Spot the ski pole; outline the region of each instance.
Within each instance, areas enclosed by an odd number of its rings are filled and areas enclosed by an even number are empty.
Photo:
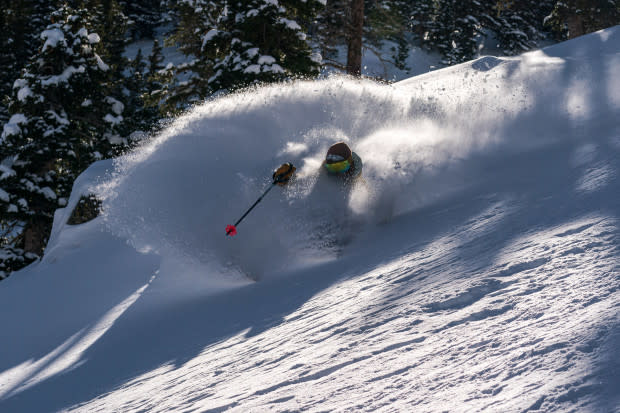
[[[285,185],[290,179],[296,169],[291,163],[286,163],[276,170],[273,175],[273,182],[269,187],[254,203],[237,221],[234,225],[228,225],[226,228],[226,236],[233,236],[237,234],[236,226],[256,207],[273,187],[277,185]]]
[[[228,225],[226,228],[226,236],[230,235],[232,236],[236,235],[237,231],[236,232],[236,227],[260,202],[265,196],[277,183],[275,180],[269,187],[256,201],[241,217],[233,225]]]

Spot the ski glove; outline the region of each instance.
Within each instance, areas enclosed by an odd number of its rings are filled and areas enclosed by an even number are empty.
[[[293,175],[296,169],[291,163],[285,163],[275,170],[273,174],[273,183],[281,186],[285,186],[289,182]]]

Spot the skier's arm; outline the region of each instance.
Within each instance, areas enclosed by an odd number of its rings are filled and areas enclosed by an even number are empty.
[[[285,163],[275,170],[273,174],[273,180],[274,184],[281,186],[285,186],[289,182],[293,175],[296,169],[291,163]]]

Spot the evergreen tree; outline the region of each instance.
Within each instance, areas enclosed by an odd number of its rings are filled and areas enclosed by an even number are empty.
[[[0,31],[0,65],[3,69],[0,75],[0,123],[3,124],[8,120],[8,110],[6,98],[9,94],[13,82],[17,77],[21,68],[19,62],[18,51],[27,49],[24,45],[25,41],[25,17],[27,14],[25,5],[23,1],[10,5],[8,1],[2,0],[0,3],[2,10],[0,25],[4,29]]]
[[[544,26],[544,19],[550,12],[553,6],[554,0],[524,0],[520,1],[508,0],[477,0],[464,2],[453,0],[419,0],[403,10],[411,16],[411,30],[415,38],[425,49],[439,51],[444,57],[444,64],[459,63],[476,57],[482,37],[491,34],[497,41],[499,46],[506,55],[513,55],[537,47],[540,40],[547,38],[548,33]]]
[[[75,177],[94,161],[110,155],[122,141],[117,140],[115,129],[122,119],[123,104],[107,94],[108,66],[95,51],[100,46],[100,36],[90,31],[85,9],[75,10],[64,6],[52,15],[52,23],[41,33],[42,45],[38,53],[33,57],[20,78],[15,81],[10,108],[11,116],[2,133],[0,145],[0,181],[2,189],[0,193],[0,226],[4,231],[1,237],[0,270],[6,273],[26,264],[42,254],[48,238],[55,209],[65,205]]]
[[[101,37],[104,41],[105,47],[101,49],[101,56],[111,68],[110,72],[115,79],[121,79],[128,62],[124,55],[127,42],[126,36],[128,27],[128,19],[121,7],[116,0],[88,0],[86,3],[89,10],[89,16],[92,21],[93,28]]]
[[[477,52],[477,38],[481,33],[482,26],[478,18],[483,10],[481,3],[477,1],[466,2],[458,0],[442,0],[437,2],[433,29],[429,34],[429,39],[444,57],[443,63],[449,65],[459,63],[474,58]]]
[[[231,2],[221,1],[196,0],[181,3],[179,13],[181,21],[174,38],[184,53],[195,57],[194,61],[178,69],[191,73],[188,81],[177,85],[171,102],[185,102],[206,97],[216,92],[227,91],[257,82],[272,82],[296,76],[313,76],[318,74],[319,62],[313,55],[306,39],[306,33],[301,25],[312,20],[321,3],[316,0],[299,1],[295,0],[252,0]]]
[[[325,8],[320,12],[312,36],[316,44],[320,45],[321,51],[327,65],[345,71],[349,74],[357,76],[361,74],[361,61],[364,50],[371,50],[382,63],[392,65],[404,69],[408,51],[408,42],[406,36],[407,26],[409,13],[403,10],[409,10],[411,3],[406,0],[327,0]],[[397,44],[393,47],[391,55],[386,56],[383,50],[386,39]],[[340,62],[339,49],[342,45],[346,48],[347,57],[344,65]]]
[[[364,48],[369,50],[375,54],[383,64],[390,64],[402,70],[406,69],[405,62],[408,56],[410,37],[408,33],[410,11],[414,3],[407,0],[385,0],[381,1],[371,0],[366,0],[364,7],[365,17],[363,35]],[[391,48],[391,54],[385,57],[382,51],[386,41],[391,41],[397,45]]]
[[[134,0],[130,1],[121,1],[120,4],[122,6],[124,13],[129,19],[128,23],[131,37],[135,40],[143,38],[153,38],[155,34],[155,30],[162,20],[161,14],[162,10],[161,4],[161,0]]]
[[[19,0],[0,0],[1,25],[0,38],[0,66],[3,70],[0,74],[0,124],[4,124],[8,119],[8,98],[11,94],[12,86],[30,57],[35,53],[40,41],[38,37],[45,25],[43,21],[52,11],[49,2],[45,1]]]
[[[167,95],[167,89],[171,81],[172,73],[163,66],[163,57],[161,44],[155,39],[152,51],[146,62],[140,50],[129,66],[127,80],[125,84],[128,94],[127,120],[123,125],[126,131],[126,135],[132,137],[138,137],[157,130],[160,121],[165,114],[160,111]],[[136,141],[130,138],[130,144]]]
[[[151,54],[149,55],[146,76],[146,87],[142,94],[144,103],[153,120],[159,120],[162,115],[167,115],[165,112],[166,105],[165,103],[170,91],[169,88],[171,84],[174,74],[172,65],[164,67],[163,63],[164,59],[162,48],[158,40],[155,40]]]
[[[325,8],[318,13],[317,22],[312,28],[311,35],[315,43],[319,45],[324,62],[330,66],[345,71],[347,66],[342,64],[339,59],[339,47],[347,44],[347,36],[346,38],[349,17],[348,10],[348,0],[327,0]]]
[[[146,87],[146,81],[145,77],[146,67],[141,48],[134,59],[129,62],[124,76],[124,80],[122,84],[124,93],[123,95],[124,101],[123,121],[119,125],[119,135],[126,137],[127,148],[131,147],[133,143],[136,143],[133,138],[143,133],[148,127],[148,115],[145,111],[145,105],[142,96]]]
[[[548,17],[546,21],[555,33],[558,39],[568,39],[580,36],[588,33],[620,24],[620,1],[616,0],[566,0],[556,2],[552,12]]]
[[[430,37],[430,33],[436,31],[434,23],[436,14],[435,7],[435,0],[419,0],[415,2],[404,2],[399,8],[403,15],[409,16],[409,29],[413,34],[415,39],[420,42],[423,47],[431,49],[431,45],[429,41]]]
[[[544,19],[553,9],[554,0],[523,0],[519,1],[509,0],[492,0],[490,6],[490,13],[483,14],[482,19],[484,27],[492,31],[498,42],[498,45],[506,55],[514,55],[537,47],[539,41],[547,38],[547,33],[544,27]]]
[[[148,59],[148,71],[150,75],[154,75],[164,69],[163,62],[164,62],[163,49],[161,45],[157,39],[155,39],[153,45],[151,53]]]

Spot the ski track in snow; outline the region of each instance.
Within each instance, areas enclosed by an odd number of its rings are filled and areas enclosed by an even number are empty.
[[[620,27],[515,58],[487,57],[388,86],[343,78],[268,87],[218,99],[196,107],[138,151],[114,163],[99,162],[77,181],[68,208],[57,212],[50,245],[42,262],[0,283],[0,321],[3,343],[9,343],[0,356],[0,411],[160,412],[375,411],[620,412],[620,364],[616,356],[620,343],[620,143],[618,85]],[[348,140],[364,160],[365,182],[348,192],[316,175],[325,149],[335,139]],[[290,159],[299,167],[297,180],[278,196],[269,196],[244,223],[234,239],[224,237],[224,227],[262,192],[273,166]],[[104,198],[105,216],[88,224],[72,228],[63,224],[81,194],[92,189]]]

